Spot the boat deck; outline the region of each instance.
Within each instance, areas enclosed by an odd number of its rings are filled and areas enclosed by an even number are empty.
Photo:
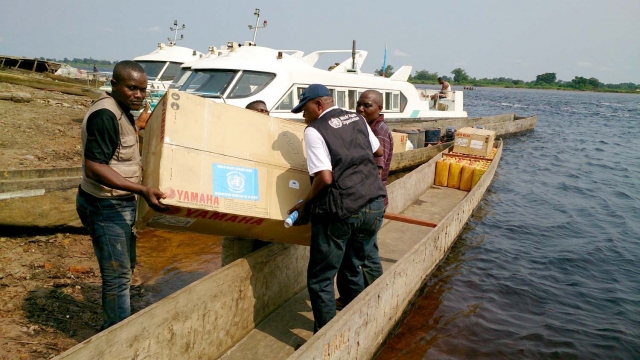
[[[308,293],[306,288],[273,313],[224,355],[220,358],[225,360],[240,359],[284,359],[293,354],[295,350],[309,340],[313,334],[313,318]],[[390,221],[387,221],[379,232],[378,240],[380,255],[385,271],[423,239],[433,228]],[[437,223],[446,217],[468,193],[454,189],[433,186],[402,212],[402,214],[423,220]]]

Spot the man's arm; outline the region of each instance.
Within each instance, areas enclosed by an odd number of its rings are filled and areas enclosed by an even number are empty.
[[[326,188],[332,184],[333,180],[332,171],[328,170],[322,170],[316,173],[315,173],[311,189],[305,198],[294,206],[287,212],[290,214],[294,211],[298,211],[299,218],[303,218],[306,214],[305,213],[305,208],[307,204],[308,204]]]
[[[129,181],[108,165],[95,162],[85,159],[84,163],[85,171],[87,177],[101,184],[110,188],[130,192],[142,196],[150,207],[157,211],[161,211],[168,210],[170,207],[159,202],[159,200],[165,198],[165,195],[159,190],[148,187]]]

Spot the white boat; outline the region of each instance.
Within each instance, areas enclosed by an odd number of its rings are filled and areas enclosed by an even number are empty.
[[[184,63],[192,62],[204,56],[204,54],[193,49],[176,45],[177,41],[182,40],[185,36],[177,37],[177,32],[184,29],[185,25],[179,28],[177,21],[174,21],[174,26],[169,29],[175,32],[173,40],[170,37],[168,44],[159,43],[156,49],[148,54],[136,57],[133,60],[142,66],[148,78],[148,88],[150,97],[158,97],[162,96],[179,72]],[[99,89],[106,92],[111,90],[110,84],[107,84]]]
[[[463,110],[463,91],[454,91],[450,99],[441,99],[435,108],[429,98],[436,90],[418,90],[407,80],[412,70],[412,66],[404,66],[388,78],[362,72],[361,68],[367,56],[367,51],[354,50],[334,50],[316,51],[305,56],[299,51],[286,51],[257,46],[248,40],[243,46],[231,41],[226,45],[226,51],[214,58],[197,61],[191,65],[192,73],[180,89],[232,105],[243,107],[255,100],[265,101],[273,116],[290,119],[302,119],[302,114],[293,114],[289,111],[297,105],[301,93],[311,83],[321,83],[327,86],[332,93],[337,106],[347,110],[354,110],[359,95],[366,90],[374,89],[384,93],[384,115],[388,119],[442,118],[467,117],[467,113]],[[326,55],[337,53],[351,54],[346,60],[327,69],[322,69],[315,66],[320,58]]]

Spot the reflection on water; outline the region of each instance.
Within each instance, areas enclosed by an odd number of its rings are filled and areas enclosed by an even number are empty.
[[[138,233],[136,276],[144,283],[144,287],[150,300],[155,302],[214,271],[221,267],[221,246],[222,238],[218,236],[204,235],[199,234],[151,229],[147,229]]]

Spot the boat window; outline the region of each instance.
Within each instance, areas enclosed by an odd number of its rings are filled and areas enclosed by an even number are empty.
[[[162,70],[165,66],[167,62],[163,61],[135,61],[141,65],[144,70],[146,75],[149,80],[156,80],[158,76]]]
[[[385,104],[384,109],[387,110],[391,110],[392,108],[392,93],[390,92],[385,92]]]
[[[180,89],[181,91],[192,92],[203,96],[210,95],[222,95],[238,72],[237,70],[222,70],[217,69],[211,70],[194,71]]]
[[[255,95],[261,91],[275,78],[275,74],[262,72],[248,71],[243,71],[242,75],[233,88],[228,98],[243,98]]]
[[[335,99],[335,89],[329,89],[329,91],[331,95],[331,97]]]
[[[298,87],[297,90],[297,99],[300,99],[305,89],[306,91],[306,87]]]
[[[344,91],[337,91],[336,100],[336,105],[340,108],[345,109],[346,107],[345,100],[346,92]]]
[[[170,81],[174,79],[180,70],[181,63],[174,62],[170,62],[166,69],[164,70],[160,76],[159,80],[162,81]]]
[[[293,90],[290,90],[288,93],[282,100],[274,110],[292,110],[293,108]]]
[[[400,95],[396,93],[393,94],[392,108],[393,110],[397,110],[399,109]]]
[[[191,74],[192,72],[190,68],[181,68],[179,72],[169,86],[169,89],[180,89],[180,88],[186,81]]]
[[[405,95],[401,92],[400,93],[400,112],[404,112],[405,109],[407,105],[407,99]]]
[[[357,91],[355,90],[348,90],[348,94],[349,100],[348,98],[349,105],[348,109],[350,110],[354,110],[356,109],[357,97]]]

